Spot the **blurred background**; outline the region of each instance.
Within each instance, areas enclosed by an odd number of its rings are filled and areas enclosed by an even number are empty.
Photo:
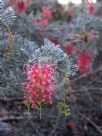
[[[65,116],[61,115],[59,119],[57,109],[57,105],[55,101],[52,105],[47,105],[44,110],[42,119],[40,120],[37,112],[32,109],[28,112],[26,106],[25,108],[23,90],[21,84],[23,82],[23,78],[22,74],[23,70],[23,65],[28,63],[27,62],[28,57],[15,47],[14,56],[10,59],[5,55],[6,51],[0,48],[0,136],[101,136],[102,134],[102,0],[4,0],[7,6],[12,7],[15,13],[16,17],[14,23],[10,26],[10,30],[14,36],[16,45],[22,47],[24,46],[28,52],[32,49],[39,48],[44,44],[44,38],[46,38],[52,42],[53,46],[57,46],[59,45],[62,50],[73,59],[75,64],[77,64],[78,68],[76,75],[71,77],[69,86],[67,89],[67,100],[66,102],[70,110],[71,115]],[[0,45],[8,45],[8,41],[2,42],[3,38],[7,40],[7,36],[2,38],[2,27],[0,25]],[[2,13],[2,7],[0,4],[0,20],[1,20],[5,12]],[[62,94],[60,97],[59,95],[55,98],[59,100],[57,101],[62,101]],[[4,11],[8,11],[5,7]],[[64,91],[59,87],[61,91]],[[16,42],[16,37],[18,39]]]

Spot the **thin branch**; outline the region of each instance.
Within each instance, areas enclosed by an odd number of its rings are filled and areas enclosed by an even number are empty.
[[[56,124],[55,124],[54,128],[51,133],[50,136],[54,136],[55,133],[58,127],[60,116],[61,115],[58,115],[56,120]]]
[[[15,120],[19,121],[17,120],[23,120],[25,118],[22,116],[13,116],[13,115],[9,117],[4,117],[0,118],[0,122],[11,121],[17,121]]]
[[[80,76],[79,77],[72,80],[71,79],[71,83],[73,83],[84,78],[89,76],[95,73],[100,72],[102,71],[102,64],[98,69],[94,70],[91,71]]]
[[[0,101],[10,102],[15,101],[19,101],[20,102],[24,100],[24,98],[22,97],[15,97],[11,98],[4,96],[5,97],[0,96]]]
[[[101,134],[102,134],[102,128],[101,130],[99,126],[98,126],[91,120],[89,118],[78,112],[80,116],[88,122]]]

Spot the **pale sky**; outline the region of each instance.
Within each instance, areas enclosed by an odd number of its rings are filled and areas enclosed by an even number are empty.
[[[57,3],[64,4],[69,4],[67,3],[71,2],[75,4],[79,4],[83,1],[81,0],[56,0],[59,2]],[[96,0],[92,0],[94,4],[95,2],[96,4]]]

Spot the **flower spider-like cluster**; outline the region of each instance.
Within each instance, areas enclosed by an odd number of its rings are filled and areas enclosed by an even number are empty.
[[[27,106],[29,103],[32,107],[33,108],[37,108],[38,110],[41,106],[46,104],[47,103],[52,104],[52,98],[54,91],[53,89],[54,85],[54,70],[52,66],[47,64],[43,65],[40,63],[36,64],[35,64],[30,67],[27,73],[27,79],[28,81],[24,83],[25,87],[27,96],[26,95],[26,100]]]

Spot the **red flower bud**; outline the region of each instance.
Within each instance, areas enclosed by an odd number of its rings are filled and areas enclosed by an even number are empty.
[[[23,0],[19,0],[16,4],[16,11],[20,13],[24,12],[26,9],[26,8],[25,4]]]

